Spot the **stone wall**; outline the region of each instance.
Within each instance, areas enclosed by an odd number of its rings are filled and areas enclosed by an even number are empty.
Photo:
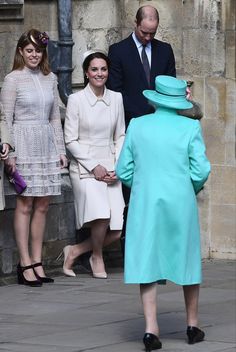
[[[81,67],[83,52],[92,48],[107,50],[109,45],[120,40],[125,37],[132,31],[135,14],[140,5],[149,4],[156,6],[160,14],[160,23],[157,34],[158,38],[172,44],[176,58],[177,76],[194,81],[193,90],[194,99],[202,103],[204,114],[202,125],[207,148],[207,153],[212,165],[212,173],[203,192],[198,197],[202,236],[202,249],[204,257],[235,259],[236,255],[235,230],[236,226],[235,207],[236,196],[235,185],[235,119],[236,103],[235,94],[236,90],[235,81],[235,39],[236,4],[235,0],[161,0],[149,1],[127,0],[72,0],[73,12],[72,18],[73,40],[75,44],[73,48],[73,64],[74,70],[72,75],[73,89],[79,89],[83,80]],[[58,40],[57,23],[57,1],[19,0],[21,17],[16,14],[15,19],[8,19],[6,15],[4,21],[0,20],[0,86],[6,73],[10,71],[16,43],[20,33],[27,29],[34,27],[47,31],[53,40]],[[51,252],[51,248],[60,248],[69,241],[75,241],[73,201],[68,175],[65,178],[65,186],[62,197],[51,203],[48,225],[45,241],[46,260],[50,261],[57,251]],[[11,272],[12,268],[16,261],[16,256],[13,237],[12,220],[14,201],[7,199],[7,209],[0,214],[0,246],[2,262],[1,267],[3,273]],[[0,5],[0,18],[4,17]]]
[[[159,39],[169,42],[173,47],[176,59],[177,73],[178,77],[194,81],[193,90],[193,97],[202,104],[204,115],[202,125],[207,148],[207,153],[212,165],[212,173],[204,190],[198,197],[202,236],[202,250],[205,257],[236,259],[235,231],[236,227],[236,220],[235,159],[235,113],[236,109],[235,62],[235,41],[236,4],[234,0],[167,0],[145,1],[128,0],[118,1],[111,0],[85,1],[74,1],[73,26],[73,37],[75,44],[73,51],[73,60],[76,66],[73,75],[73,83],[82,83],[82,76],[81,65],[83,52],[91,48],[100,48],[106,51],[111,43],[116,42],[125,37],[132,31],[134,18],[138,7],[145,4],[155,5],[160,14],[160,23],[157,35]]]

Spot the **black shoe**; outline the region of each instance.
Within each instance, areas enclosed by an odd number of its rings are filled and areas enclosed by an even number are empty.
[[[19,264],[17,266],[17,272],[18,284],[26,285],[29,286],[34,287],[38,287],[42,286],[42,282],[37,279],[38,280],[31,280],[33,281],[27,280],[24,276],[24,271],[31,269],[33,269],[33,267],[34,266],[30,265],[23,267]]]
[[[39,276],[35,270],[34,269],[35,267],[42,266],[42,263],[40,262],[38,263],[32,264],[32,265],[34,272],[35,275],[37,279],[43,283],[53,283],[54,281],[55,280],[49,277],[45,277],[47,276],[43,277]]]
[[[143,338],[143,342],[145,346],[146,352],[152,351],[153,350],[160,349],[162,348],[162,344],[158,337],[155,335],[151,333],[145,333],[144,337]]]
[[[205,333],[203,331],[196,327],[192,326],[188,326],[186,331],[188,339],[188,344],[192,344],[203,341],[205,336]]]

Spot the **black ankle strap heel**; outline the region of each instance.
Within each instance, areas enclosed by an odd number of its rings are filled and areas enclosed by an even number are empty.
[[[32,264],[32,267],[34,271],[34,273],[37,279],[43,283],[53,283],[54,281],[55,280],[49,277],[42,277],[38,275],[35,269],[37,267],[42,266],[42,262],[39,262],[37,263]]]
[[[17,274],[18,284],[25,285],[33,287],[38,287],[42,286],[42,282],[37,279],[38,280],[27,280],[24,276],[24,271],[31,269],[33,269],[33,266],[31,265],[26,266],[22,267],[19,263],[17,266]]]

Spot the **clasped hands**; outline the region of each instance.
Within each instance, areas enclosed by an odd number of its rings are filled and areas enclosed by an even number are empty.
[[[106,168],[101,165],[97,165],[92,171],[92,172],[94,175],[96,180],[106,182],[104,183],[110,184],[114,184],[118,180],[114,171],[110,171],[110,172],[106,170]]]

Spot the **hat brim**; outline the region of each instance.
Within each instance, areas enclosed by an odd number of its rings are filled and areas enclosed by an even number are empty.
[[[153,90],[143,90],[143,95],[152,103],[156,105],[169,108],[178,110],[179,109],[189,109],[193,107],[193,104],[189,101],[183,96],[170,96],[162,94],[159,93]]]

